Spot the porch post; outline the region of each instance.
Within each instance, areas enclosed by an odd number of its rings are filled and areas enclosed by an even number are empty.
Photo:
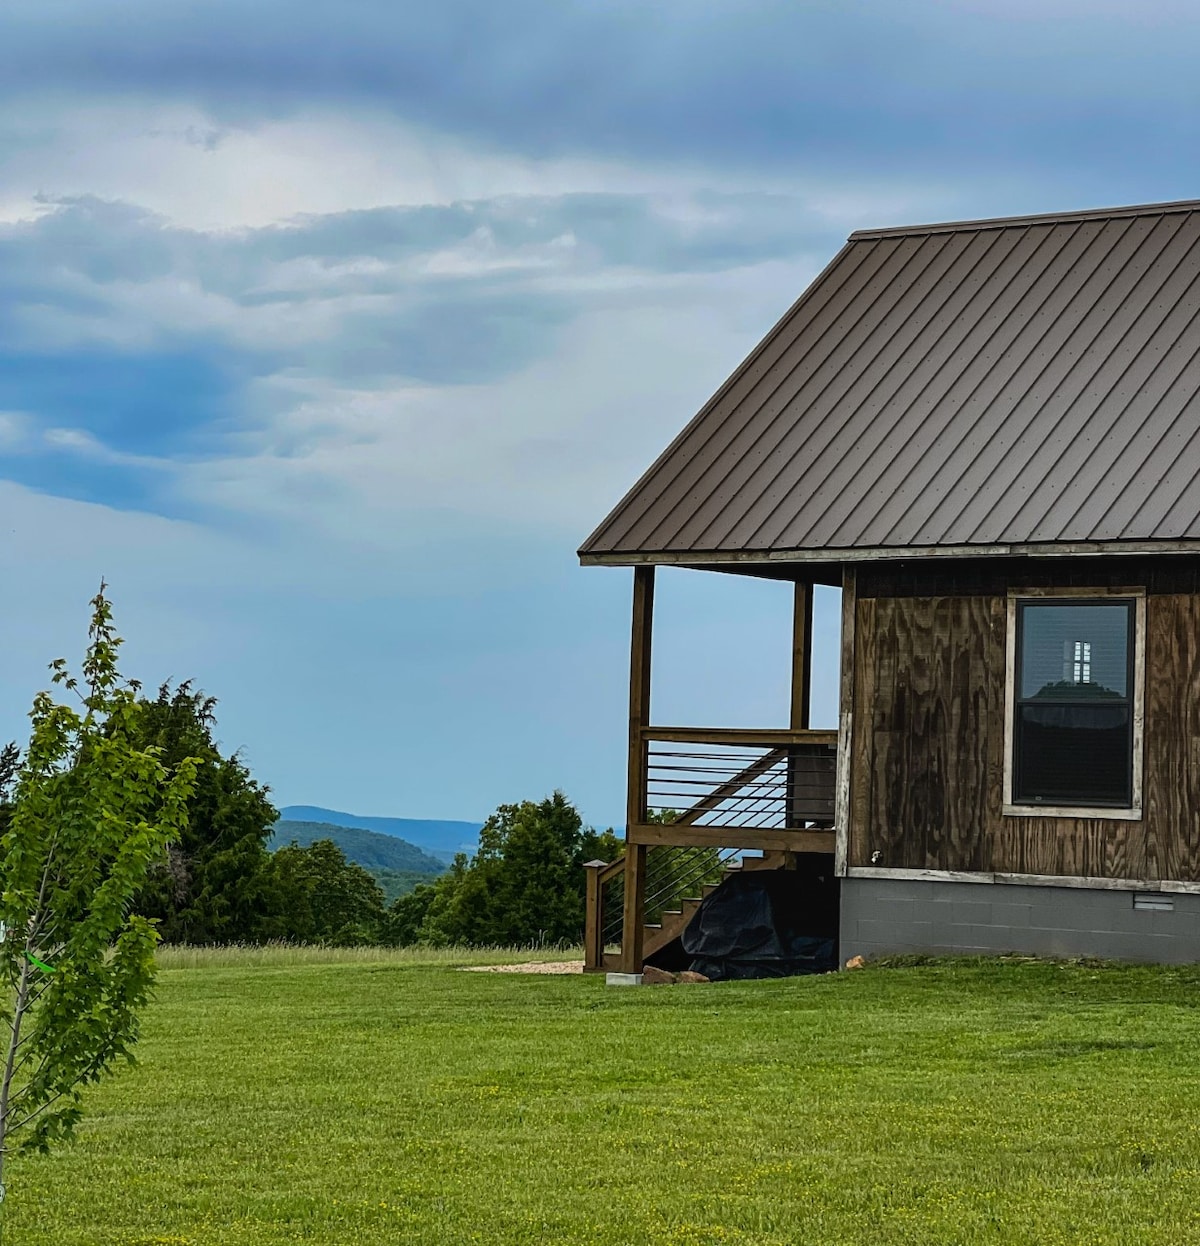
[[[793,730],[808,729],[810,725],[813,593],[813,585],[797,581],[794,587],[790,712],[789,726]],[[787,828],[797,828],[800,824],[797,791],[800,781],[800,765],[793,748],[789,753],[787,767],[787,798],[785,817]]]
[[[634,577],[631,652],[627,808],[623,926],[621,952],[622,972],[637,973],[642,970],[646,858],[646,846],[628,843],[630,829],[646,818],[646,749],[641,730],[649,724],[653,604],[655,571],[653,566],[635,567]]]
[[[795,586],[793,626],[790,726],[792,730],[808,729],[810,725],[812,646],[813,591],[812,584],[797,582]]]
[[[852,776],[851,753],[853,737],[853,722],[855,670],[856,570],[852,565],[843,568],[838,750],[835,801],[835,875],[845,876],[848,862]]]

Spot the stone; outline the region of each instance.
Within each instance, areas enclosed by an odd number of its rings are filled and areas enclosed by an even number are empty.
[[[643,984],[652,985],[661,985],[674,984],[677,980],[675,975],[651,965],[646,965],[643,970],[642,975]]]
[[[687,970],[680,973],[677,978],[677,982],[682,984],[689,983],[708,983],[712,980],[703,974],[693,971]]]
[[[866,963],[862,955],[856,955],[846,961],[845,966],[847,970],[859,969],[865,967]]]

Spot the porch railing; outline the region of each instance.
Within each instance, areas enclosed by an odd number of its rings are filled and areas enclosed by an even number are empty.
[[[714,843],[713,832],[727,833],[732,846],[759,847],[762,833],[833,828],[837,759],[837,731],[763,730],[649,727],[641,731],[641,826],[662,826],[665,834],[656,842],[670,842],[665,827],[706,833],[700,838]]]
[[[743,851],[833,852],[838,740],[837,731],[646,727],[640,730],[631,760],[631,820],[626,831],[627,857],[612,863],[592,862],[588,880],[587,967],[640,963],[640,931],[649,930],[663,913],[677,910],[681,901],[698,898]],[[636,880],[631,899],[625,895],[628,877]],[[623,946],[630,933],[636,942]]]

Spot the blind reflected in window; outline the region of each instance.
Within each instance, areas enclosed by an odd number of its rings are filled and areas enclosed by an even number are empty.
[[[1018,803],[1130,806],[1132,799],[1132,711],[1131,702],[1134,606],[1131,600],[1108,602],[1019,602],[1017,618],[1017,679],[1014,729],[1013,796]]]

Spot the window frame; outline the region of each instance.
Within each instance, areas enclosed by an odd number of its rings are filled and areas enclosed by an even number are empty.
[[[1048,588],[1008,590],[1005,668],[1003,815],[1007,817],[1041,817],[1140,821],[1143,817],[1144,698],[1145,665],[1146,595],[1144,587],[1116,588]],[[1060,600],[1064,604],[1082,604],[1087,601],[1116,604],[1116,598],[1133,604],[1133,625],[1131,671],[1132,685],[1129,692],[1132,722],[1131,805],[1052,805],[1041,803],[1015,803],[1013,796],[1015,762],[1017,682],[1017,623],[1020,604],[1051,605]]]

